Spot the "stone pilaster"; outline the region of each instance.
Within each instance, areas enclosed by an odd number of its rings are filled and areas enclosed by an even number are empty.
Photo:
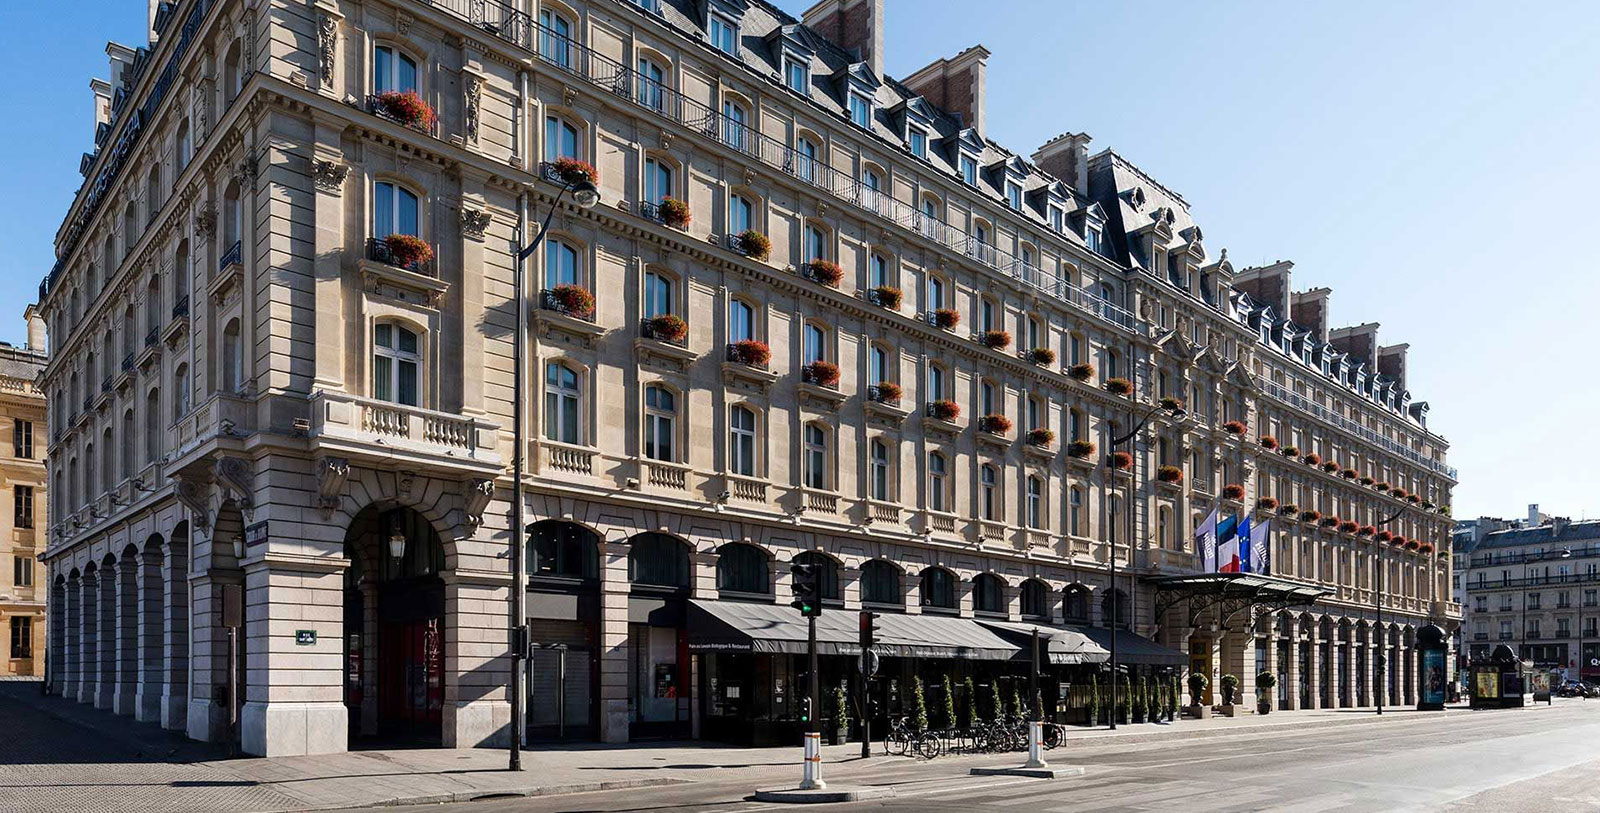
[[[608,541],[600,546],[601,597],[600,642],[600,739],[608,743],[623,743],[629,740],[628,695],[628,607],[630,584],[628,569],[629,544]]]
[[[445,642],[443,740],[445,747],[508,747],[512,730],[521,731],[525,721],[512,722],[506,687],[511,666],[507,614],[512,586],[509,574],[475,572],[468,576],[458,572],[445,572]]]
[[[1321,665],[1322,659],[1319,636],[1320,632],[1320,622],[1314,619],[1308,626],[1307,633],[1309,656],[1305,665],[1308,672],[1309,702],[1304,708],[1311,709],[1323,708],[1322,697]]]
[[[342,556],[312,556],[281,551],[275,542],[272,548],[245,561],[245,628],[249,675],[240,714],[240,739],[243,752],[267,757],[336,753],[347,751],[348,715],[343,702],[343,570],[348,561]],[[306,628],[317,635],[311,644],[297,640],[297,631]],[[451,635],[445,629],[447,701],[450,652]]]
[[[162,628],[162,667],[166,676],[163,682],[161,700],[161,726],[168,730],[182,730],[186,729],[190,678],[189,661],[188,540],[184,538],[169,541],[168,554],[162,561],[162,588],[164,594]]]
[[[1285,690],[1278,693],[1283,697],[1282,707],[1286,710],[1297,710],[1300,706],[1300,675],[1301,665],[1299,661],[1299,620],[1291,617],[1282,617],[1279,622],[1279,636],[1275,645],[1287,648],[1287,669],[1284,675],[1279,676],[1281,680],[1286,681]]]
[[[80,602],[82,623],[79,629],[78,690],[76,696],[79,702],[93,704],[99,681],[98,633],[100,620],[99,605],[99,586],[100,574],[97,568],[93,571],[86,571],[80,583]]]
[[[111,709],[114,704],[117,685],[118,636],[117,569],[116,564],[106,564],[101,568],[98,583],[98,601],[96,684],[93,702],[96,708]]]
[[[227,594],[240,589],[238,571],[206,569],[191,576],[192,602],[193,648],[191,652],[192,676],[188,706],[186,730],[190,738],[206,742],[219,742],[228,738],[231,722],[229,688],[229,633],[223,622],[224,601],[240,600]]]
[[[82,583],[80,577],[74,577],[67,581],[65,589],[65,607],[63,633],[63,669],[61,673],[61,697],[77,699],[82,682],[81,663],[83,621],[81,617]]]
[[[119,559],[117,569],[115,614],[116,618],[117,644],[115,663],[116,682],[112,700],[114,712],[121,715],[134,715],[137,698],[140,654],[140,611],[138,585],[139,558],[137,554]]]
[[[161,720],[161,705],[167,677],[164,658],[165,592],[161,551],[157,550],[145,550],[138,561],[136,580],[139,608],[136,657],[138,674],[134,713],[137,720],[144,722]]]

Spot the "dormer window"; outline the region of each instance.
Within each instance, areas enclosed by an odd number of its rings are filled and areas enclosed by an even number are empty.
[[[972,157],[965,154],[960,156],[959,165],[961,175],[965,183],[971,186],[977,186],[977,161]]]
[[[728,54],[737,54],[738,29],[735,23],[719,14],[711,14],[708,21],[707,34],[712,46]]]
[[[808,93],[809,85],[809,69],[806,63],[798,57],[793,55],[785,55],[784,68],[785,83],[790,89],[802,94]]]
[[[911,128],[909,132],[909,147],[913,155],[923,159],[927,158],[927,133],[919,128]]]
[[[1084,239],[1089,250],[1097,254],[1103,254],[1102,243],[1102,235],[1101,231],[1097,226],[1089,225],[1085,227]]]
[[[851,121],[858,126],[866,128],[870,126],[872,111],[871,102],[865,95],[852,92],[849,96],[849,113]]]
[[[1014,210],[1020,211],[1022,207],[1022,188],[1020,184],[1008,180],[1005,185],[1005,193],[1008,206]]]
[[[1057,206],[1050,206],[1048,213],[1050,226],[1052,230],[1059,233],[1064,230],[1065,217],[1064,208]]]

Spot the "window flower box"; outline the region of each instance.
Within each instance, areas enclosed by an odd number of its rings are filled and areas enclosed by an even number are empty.
[[[1008,433],[1012,428],[1012,422],[1007,416],[999,414],[990,414],[979,417],[978,428],[982,431],[1002,435]]]
[[[738,250],[749,257],[762,261],[769,259],[771,250],[771,241],[766,235],[754,229],[748,229],[733,236]]]
[[[1417,540],[1408,538],[1403,536],[1398,536],[1393,540],[1393,544],[1404,547],[1410,550],[1415,550],[1420,544]]]
[[[587,162],[575,158],[563,157],[550,162],[551,169],[560,180],[569,185],[587,181],[598,186],[600,179],[597,171],[594,166]]]
[[[1221,427],[1223,431],[1236,436],[1242,436],[1246,434],[1248,430],[1247,425],[1243,422],[1234,420],[1223,423]]]
[[[1309,509],[1299,513],[1299,519],[1303,522],[1310,524],[1318,522],[1322,517],[1321,513],[1313,509]]]
[[[1386,530],[1377,530],[1373,537],[1379,542],[1388,542],[1393,538],[1393,534]]]
[[[890,310],[898,310],[901,305],[903,296],[901,289],[897,287],[884,285],[886,286],[878,286],[868,290],[867,299],[871,303]]]
[[[1356,532],[1358,536],[1367,537],[1373,537],[1377,532],[1376,526],[1371,525],[1362,525]]]
[[[407,234],[396,233],[387,236],[383,241],[388,250],[391,260],[390,264],[403,268],[418,269],[426,268],[433,260],[434,253],[430,245],[418,237]]]
[[[1274,450],[1278,448],[1279,444],[1276,438],[1270,435],[1264,435],[1259,438],[1259,442],[1262,447],[1269,450]]]
[[[839,367],[831,362],[819,360],[809,363],[801,368],[802,378],[804,382],[826,387],[833,387],[837,385],[840,377]]]
[[[1027,433],[1026,440],[1030,445],[1038,447],[1047,447],[1054,443],[1055,437],[1054,431],[1046,428],[1036,428],[1031,430]]]
[[[1088,458],[1094,454],[1096,450],[1096,446],[1093,442],[1085,440],[1073,440],[1067,445],[1066,450],[1067,454],[1072,457],[1082,459]]]
[[[818,259],[808,262],[804,267],[804,274],[807,278],[831,288],[838,288],[843,279],[844,275],[843,269],[837,264],[827,260]]]
[[[1287,503],[1282,505],[1278,508],[1280,515],[1292,517],[1298,513],[1298,506],[1292,503]]]
[[[1122,451],[1117,451],[1111,453],[1108,457],[1108,465],[1115,470],[1124,471],[1131,469],[1133,462],[1133,458],[1130,453]]]
[[[1128,379],[1117,377],[1106,380],[1104,385],[1104,389],[1111,394],[1125,396],[1131,394],[1133,390],[1133,385]]]
[[[934,310],[930,313],[929,318],[930,323],[939,328],[949,330],[954,328],[959,325],[961,318],[959,312],[953,309],[947,308],[942,308]]]
[[[1279,451],[1282,455],[1289,458],[1295,458],[1299,457],[1299,450],[1297,446],[1290,445],[1282,447]]]
[[[1243,486],[1239,484],[1230,483],[1224,485],[1221,492],[1221,496],[1225,499],[1239,501],[1244,499],[1245,495],[1245,490]]]
[[[1345,479],[1354,479],[1357,477],[1357,473],[1354,469],[1346,468],[1341,472],[1341,476]]]
[[[1329,460],[1331,461],[1324,461],[1321,466],[1324,471],[1331,474],[1336,474],[1340,469],[1339,463]]]
[[[1004,349],[1011,344],[1012,338],[1008,331],[1000,330],[989,330],[976,334],[975,338],[981,344],[992,349]]]
[[[897,383],[884,381],[870,387],[868,394],[870,399],[879,403],[896,404],[901,400],[903,393],[902,389]]]
[[[1184,402],[1178,398],[1167,396],[1160,399],[1158,403],[1162,409],[1171,412],[1175,412],[1183,410],[1185,406]]]
[[[1347,534],[1355,534],[1359,529],[1358,523],[1352,520],[1344,520],[1339,525],[1340,532]]]
[[[1095,373],[1095,369],[1092,364],[1086,363],[1079,363],[1068,366],[1065,372],[1068,377],[1081,382],[1086,381],[1093,377]]]
[[[1368,486],[1372,486],[1374,483],[1374,479],[1369,476],[1363,476],[1358,479],[1358,481],[1361,485]]]
[[[657,213],[663,223],[672,228],[682,230],[686,228],[692,222],[692,215],[689,205],[683,200],[671,197],[665,197],[657,207]]]
[[[1379,481],[1373,486],[1377,491],[1384,492],[1388,491],[1392,485],[1385,481]]]
[[[728,347],[728,360],[734,362],[762,368],[765,368],[770,360],[770,349],[766,343],[748,339],[731,343]]]
[[[1398,487],[1390,488],[1389,494],[1392,496],[1399,499],[1405,499],[1409,496],[1405,489]]]
[[[1420,504],[1424,510],[1432,510],[1436,507],[1435,504],[1430,501],[1426,500],[1422,500]]]
[[[1180,467],[1169,465],[1159,467],[1156,474],[1157,480],[1161,482],[1175,485],[1183,483],[1184,475]]]
[[[1276,498],[1269,496],[1263,496],[1257,499],[1256,505],[1258,509],[1265,510],[1277,510],[1279,503]]]
[[[1056,354],[1054,350],[1046,347],[1035,347],[1027,350],[1024,356],[1025,360],[1038,365],[1045,366],[1053,364],[1056,359]]]
[[[1331,529],[1336,528],[1341,524],[1341,520],[1336,516],[1326,516],[1321,519],[1320,522],[1321,527]]]
[[[572,284],[562,284],[546,290],[543,297],[544,308],[582,319],[590,319],[594,316],[595,302],[593,294],[586,288]]]
[[[686,341],[688,333],[688,324],[682,317],[675,314],[663,314],[646,319],[644,324],[646,336],[652,339],[673,344],[680,344]]]
[[[435,110],[414,91],[387,91],[371,97],[371,110],[382,117],[411,128],[431,132],[437,120]]]
[[[1302,461],[1307,465],[1315,467],[1321,464],[1322,460],[1319,454],[1313,453],[1309,453],[1303,456]]]
[[[1431,543],[1423,542],[1418,545],[1418,552],[1424,554],[1429,554],[1434,551],[1434,547]]]
[[[927,415],[938,420],[953,421],[959,418],[961,411],[960,406],[953,401],[941,399],[930,402],[927,406]]]

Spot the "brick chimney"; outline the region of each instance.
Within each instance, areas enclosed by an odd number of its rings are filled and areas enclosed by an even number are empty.
[[[1088,146],[1091,139],[1086,133],[1064,133],[1045,143],[1031,157],[1032,162],[1041,169],[1071,186],[1081,196],[1088,197]]]
[[[1302,327],[1309,329],[1319,341],[1327,341],[1327,308],[1331,288],[1322,287],[1290,294],[1290,317],[1293,322]]]
[[[1293,262],[1284,260],[1265,266],[1247,268],[1236,272],[1233,283],[1233,289],[1246,293],[1256,302],[1270,305],[1280,318],[1287,317],[1293,319],[1290,308],[1290,273],[1293,267]]]
[[[821,0],[801,15],[803,24],[838,47],[852,54],[856,61],[865,62],[877,77],[883,78],[884,28],[884,0]]]
[[[986,78],[986,63],[990,53],[981,45],[975,45],[948,59],[940,58],[902,81],[903,85],[935,106],[947,112],[960,116],[963,126],[975,128],[980,136],[984,136],[984,93]]]
[[[1364,363],[1371,367],[1375,364],[1378,356],[1377,335],[1379,323],[1366,323],[1361,325],[1340,328],[1329,331],[1328,340],[1335,348],[1356,360]]]
[[[1406,385],[1406,356],[1409,344],[1397,344],[1378,348],[1377,367],[1380,373],[1396,381],[1403,390]]]

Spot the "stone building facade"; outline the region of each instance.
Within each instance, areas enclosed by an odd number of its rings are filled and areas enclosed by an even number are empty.
[[[1374,325],[1333,328],[1326,289],[1293,290],[1288,262],[1242,270],[1207,250],[1186,202],[1120,156],[1068,133],[1025,158],[984,137],[983,48],[970,49],[899,82],[883,75],[881,1],[825,0],[798,21],[757,0],[516,1],[514,8],[480,0],[153,0],[148,47],[111,46],[111,82],[98,84],[96,141],[39,301],[56,343],[42,383],[51,400],[50,483],[62,504],[49,530],[52,685],[79,699],[264,755],[343,751],[351,736],[398,731],[459,747],[508,741],[510,544],[512,340],[527,331],[529,622],[535,644],[529,727],[543,726],[554,697],[599,740],[699,734],[707,682],[682,630],[686,601],[786,601],[791,560],[825,564],[840,608],[1101,624],[1112,607],[1130,630],[1191,654],[1191,668],[1252,678],[1261,659],[1284,662],[1285,706],[1403,701],[1415,691],[1409,670],[1376,685],[1371,651],[1403,655],[1417,626],[1458,620],[1440,559],[1454,470],[1406,388],[1405,345],[1379,346]],[[1167,601],[1145,578],[1197,572],[1193,527],[1216,507],[1274,518],[1273,574],[1323,591],[1316,603],[1273,614]],[[529,264],[529,323],[516,325],[513,246],[531,239],[554,206],[549,232]],[[558,196],[573,171],[597,175],[600,205],[585,210]],[[1107,465],[1110,441],[1154,411],[1122,469]],[[555,661],[584,675],[554,687],[540,679]],[[1155,408],[1166,396],[1187,402],[1186,420]]]
[[[1600,521],[1575,522],[1563,517],[1538,517],[1535,507],[1530,507],[1530,518],[1481,535],[1461,573],[1465,590],[1463,636],[1469,658],[1487,658],[1497,645],[1507,644],[1540,669],[1557,669],[1574,678],[1600,679],[1600,564]]]
[[[10,510],[0,516],[0,615],[0,628],[6,636],[7,654],[0,675],[43,676],[46,626],[45,570],[40,560],[48,517],[45,466],[45,398],[36,381],[46,361],[44,324],[29,308],[27,342],[22,348],[0,343],[0,421],[12,433],[9,451],[0,455],[0,494],[6,497]]]

